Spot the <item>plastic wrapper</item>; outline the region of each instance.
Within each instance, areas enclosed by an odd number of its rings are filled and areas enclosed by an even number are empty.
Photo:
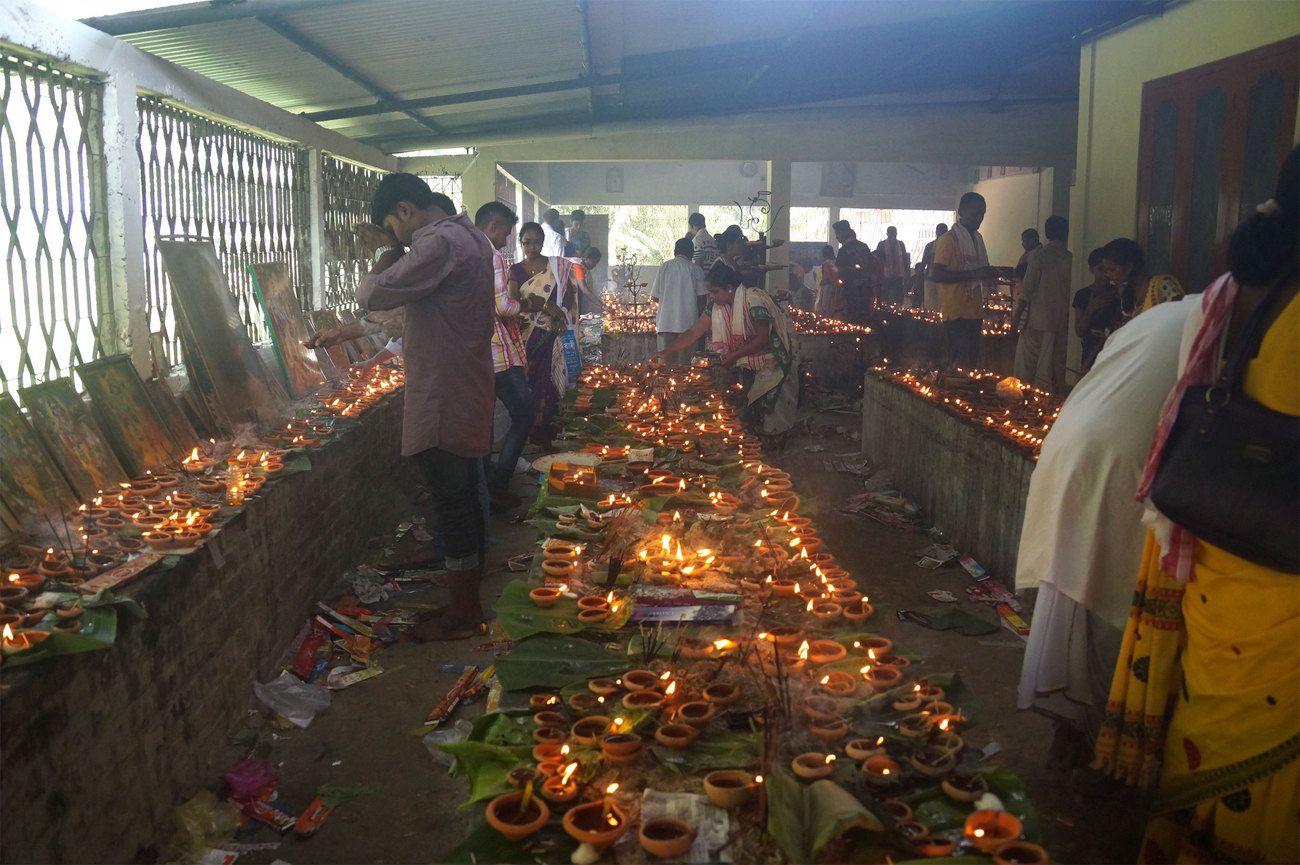
[[[230,801],[220,801],[210,790],[202,790],[173,811],[173,833],[170,844],[170,861],[185,863],[196,863],[208,850],[229,838],[240,824],[241,818],[239,807]]]
[[[264,684],[255,682],[253,687],[257,697],[262,703],[299,728],[306,728],[316,715],[329,707],[331,700],[329,691],[319,686],[307,684],[286,671],[273,681]]]

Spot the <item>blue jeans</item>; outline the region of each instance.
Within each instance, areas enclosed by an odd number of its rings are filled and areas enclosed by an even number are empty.
[[[460,457],[432,447],[412,457],[432,496],[433,524],[431,528],[434,550],[443,554],[448,570],[469,570],[479,565],[486,550],[489,507],[486,480],[481,459]]]
[[[516,366],[495,374],[495,396],[504,406],[510,416],[510,425],[489,482],[489,489],[492,494],[506,493],[518,461],[526,444],[534,419],[535,405],[524,367]]]

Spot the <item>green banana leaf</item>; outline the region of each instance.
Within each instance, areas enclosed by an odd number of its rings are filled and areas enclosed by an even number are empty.
[[[515,643],[511,650],[497,662],[497,676],[504,690],[511,691],[533,688],[558,688],[597,677],[619,675],[629,669],[628,659],[619,652],[611,652],[590,641],[549,634],[541,634]]]
[[[575,633],[584,629],[585,625],[578,620],[578,607],[575,598],[561,597],[551,609],[543,609],[536,606],[529,596],[529,591],[535,586],[516,580],[506,585],[493,607],[494,612],[507,636],[514,641],[520,641],[541,633],[552,633],[556,634]]]
[[[999,797],[1008,811],[1020,819],[1024,828],[1024,835],[1028,840],[1036,842],[1040,841],[1040,824],[1037,811],[1025,789],[1023,782],[1014,772],[1004,767],[994,767],[977,772],[988,781],[991,792]],[[967,817],[975,809],[971,805],[956,803],[947,797],[938,786],[931,787],[903,798],[913,808],[916,820],[937,833],[961,830]]]
[[[442,744],[437,747],[456,758],[450,773],[453,777],[466,777],[470,784],[470,798],[460,807],[465,808],[474,803],[508,792],[512,789],[507,778],[509,772],[516,767],[529,763],[531,747],[509,747],[468,740],[463,742]]]
[[[696,775],[723,768],[756,768],[760,761],[761,737],[758,733],[723,732],[704,735],[687,749],[670,749],[657,744],[651,746],[651,751],[663,766],[676,773],[686,775]]]
[[[835,782],[824,779],[805,786],[786,768],[777,767],[766,780],[768,800],[768,829],[790,862],[813,862],[825,847],[849,830],[859,829],[872,833],[883,833],[883,827],[877,818],[851,794]]]

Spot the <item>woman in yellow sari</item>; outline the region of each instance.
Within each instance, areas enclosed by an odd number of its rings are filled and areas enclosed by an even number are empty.
[[[1137,602],[1126,629],[1094,765],[1138,787],[1155,787],[1153,811],[1139,856],[1140,862],[1300,862],[1300,688],[1296,680],[1300,647],[1300,577],[1247,560],[1198,538],[1156,513],[1138,581]],[[1232,272],[1206,291],[1201,305],[1203,317],[1188,348],[1184,371],[1166,407],[1140,494],[1145,497],[1163,455],[1164,445],[1184,388],[1217,380],[1223,351],[1232,347],[1249,315],[1269,297],[1273,318],[1244,376],[1244,395],[1272,411],[1300,419],[1300,299],[1297,295],[1297,239],[1300,233],[1300,151],[1289,155],[1275,196],[1234,234],[1228,258]],[[1296,472],[1297,456],[1281,454],[1280,471]]]
[[[1170,274],[1147,274],[1144,252],[1138,243],[1128,238],[1116,238],[1102,247],[1102,270],[1110,281],[1118,289],[1122,318],[1125,322],[1158,304],[1182,298],[1185,292],[1178,280]]]

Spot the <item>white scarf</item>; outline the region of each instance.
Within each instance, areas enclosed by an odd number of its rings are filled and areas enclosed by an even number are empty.
[[[954,233],[961,260],[958,270],[972,270],[989,266],[986,248],[982,237],[978,231],[972,231],[957,223],[949,230]]]

